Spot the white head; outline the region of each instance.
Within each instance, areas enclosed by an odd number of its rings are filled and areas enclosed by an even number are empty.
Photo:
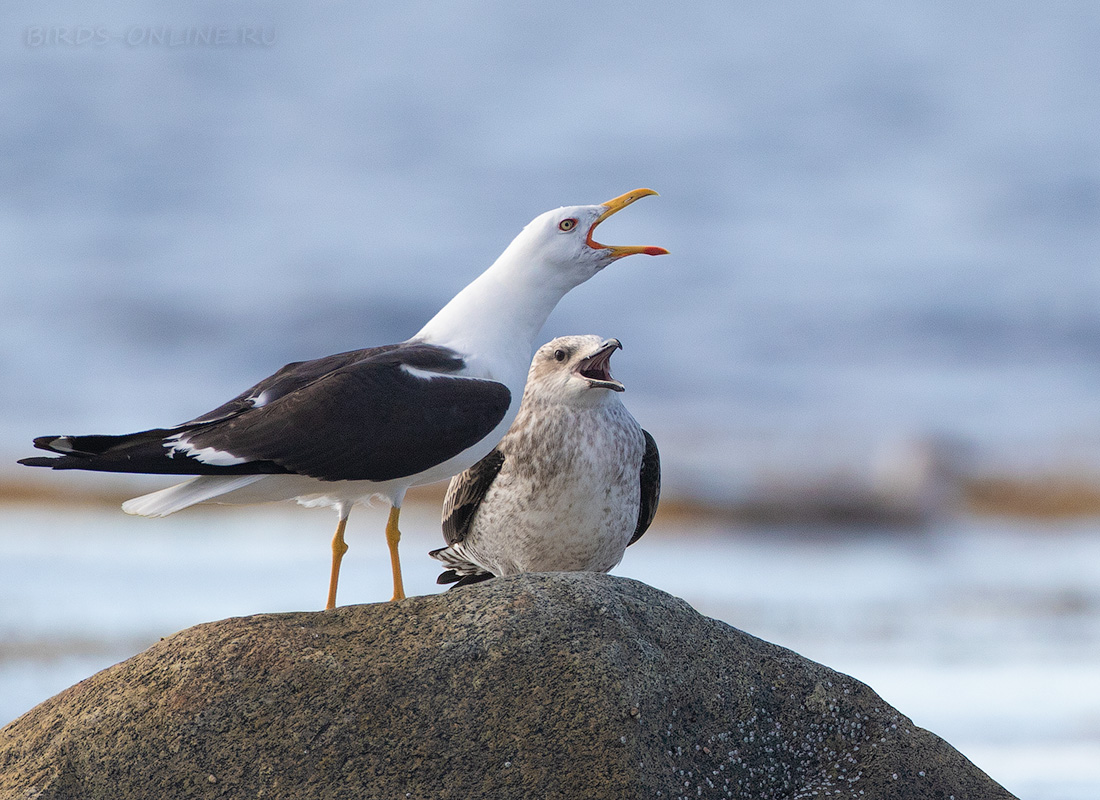
[[[614,261],[632,254],[663,255],[669,252],[663,248],[651,246],[615,246],[600,244],[594,237],[594,231],[600,223],[640,198],[657,194],[652,189],[635,189],[603,204],[564,207],[543,213],[530,222],[512,242],[500,259],[520,269],[535,267],[543,270],[542,279],[558,284],[566,291],[584,282]]]
[[[610,359],[614,351],[623,347],[617,339],[607,339],[594,335],[572,335],[557,338],[539,348],[532,360],[523,401],[580,406],[593,406],[610,401],[614,392],[624,392],[624,386],[611,375]]]
[[[467,286],[425,325],[413,339],[445,345],[469,356],[481,375],[504,381],[512,386],[521,386],[539,331],[558,302],[568,292],[616,260],[633,254],[664,255],[669,251],[653,246],[608,246],[595,241],[594,229],[604,220],[642,197],[657,194],[649,189],[637,189],[600,205],[563,207],[540,215],[527,225],[488,270]]]

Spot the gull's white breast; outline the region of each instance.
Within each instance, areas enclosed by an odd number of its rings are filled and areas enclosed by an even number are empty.
[[[505,457],[504,465],[477,510],[468,538],[455,549],[498,574],[567,570],[607,571],[618,564],[638,523],[641,490],[639,476],[645,444],[639,425],[615,397],[610,402],[591,408],[535,404],[522,408],[519,418],[499,446]]]

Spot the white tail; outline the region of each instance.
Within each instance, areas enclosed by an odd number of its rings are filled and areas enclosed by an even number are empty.
[[[200,476],[176,485],[126,501],[122,506],[123,511],[129,514],[151,517],[162,517],[191,506],[248,486],[267,476],[263,475],[242,475],[240,476]]]

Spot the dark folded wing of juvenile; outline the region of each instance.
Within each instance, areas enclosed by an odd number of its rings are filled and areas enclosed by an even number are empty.
[[[659,453],[655,440],[645,429],[642,430],[646,445],[640,470],[640,499],[639,514],[637,526],[627,546],[637,541],[649,528],[654,518],[659,503],[661,478]]]
[[[505,461],[505,456],[499,449],[495,449],[486,456],[464,472],[452,479],[444,503],[442,526],[445,540],[449,546],[467,539],[472,519],[483,499],[499,473]]]

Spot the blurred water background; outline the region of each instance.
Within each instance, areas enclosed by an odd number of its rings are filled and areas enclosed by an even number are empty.
[[[668,246],[672,256],[623,260],[566,297],[543,334],[600,333],[625,342],[614,364],[632,411],[661,443],[666,491],[666,532],[634,550],[677,566],[620,571],[682,594],[703,610],[866,680],[906,713],[962,747],[938,725],[957,709],[995,777],[1030,797],[1097,797],[1100,759],[1100,582],[1094,521],[1100,510],[1100,6],[1088,1],[739,3],[511,4],[204,2],[15,3],[0,7],[0,461],[0,497],[19,502],[0,512],[4,607],[0,619],[0,718],[9,719],[64,685],[141,648],[153,634],[233,613],[312,607],[261,571],[298,557],[324,560],[329,521],[320,516],[194,515],[155,524],[92,508],[69,514],[49,501],[162,486],[86,475],[43,475],[14,467],[36,434],[128,431],[181,421],[204,412],[289,361],[405,338],[494,258],[529,218],[560,204],[600,202],[640,185],[661,191],[605,224],[603,241]],[[134,579],[191,557],[204,566],[167,585]],[[878,657],[916,693],[891,695],[875,677]],[[925,587],[943,585],[945,600],[905,604]],[[42,686],[35,680],[61,662],[75,666]],[[1055,680],[1076,694],[1047,697]],[[286,529],[316,531],[301,542]]]
[[[1038,523],[962,517],[921,527],[886,525],[824,531],[817,525],[753,526],[659,514],[652,530],[630,549],[614,573],[639,580],[684,598],[700,611],[864,681],[913,721],[947,740],[1004,786],[1026,800],[1096,800],[1100,786],[1100,602],[1100,541],[1091,522]],[[133,519],[112,508],[0,506],[0,725],[92,673],[141,651],[162,637],[195,624],[239,615],[321,609],[327,588],[333,515],[291,506],[198,510],[160,520]],[[382,602],[390,597],[389,562],[382,532],[387,511],[377,508],[352,514],[340,587],[340,603]],[[411,594],[434,593],[439,567],[425,553],[440,544],[438,508],[425,503],[405,508],[402,548],[406,590]]]

